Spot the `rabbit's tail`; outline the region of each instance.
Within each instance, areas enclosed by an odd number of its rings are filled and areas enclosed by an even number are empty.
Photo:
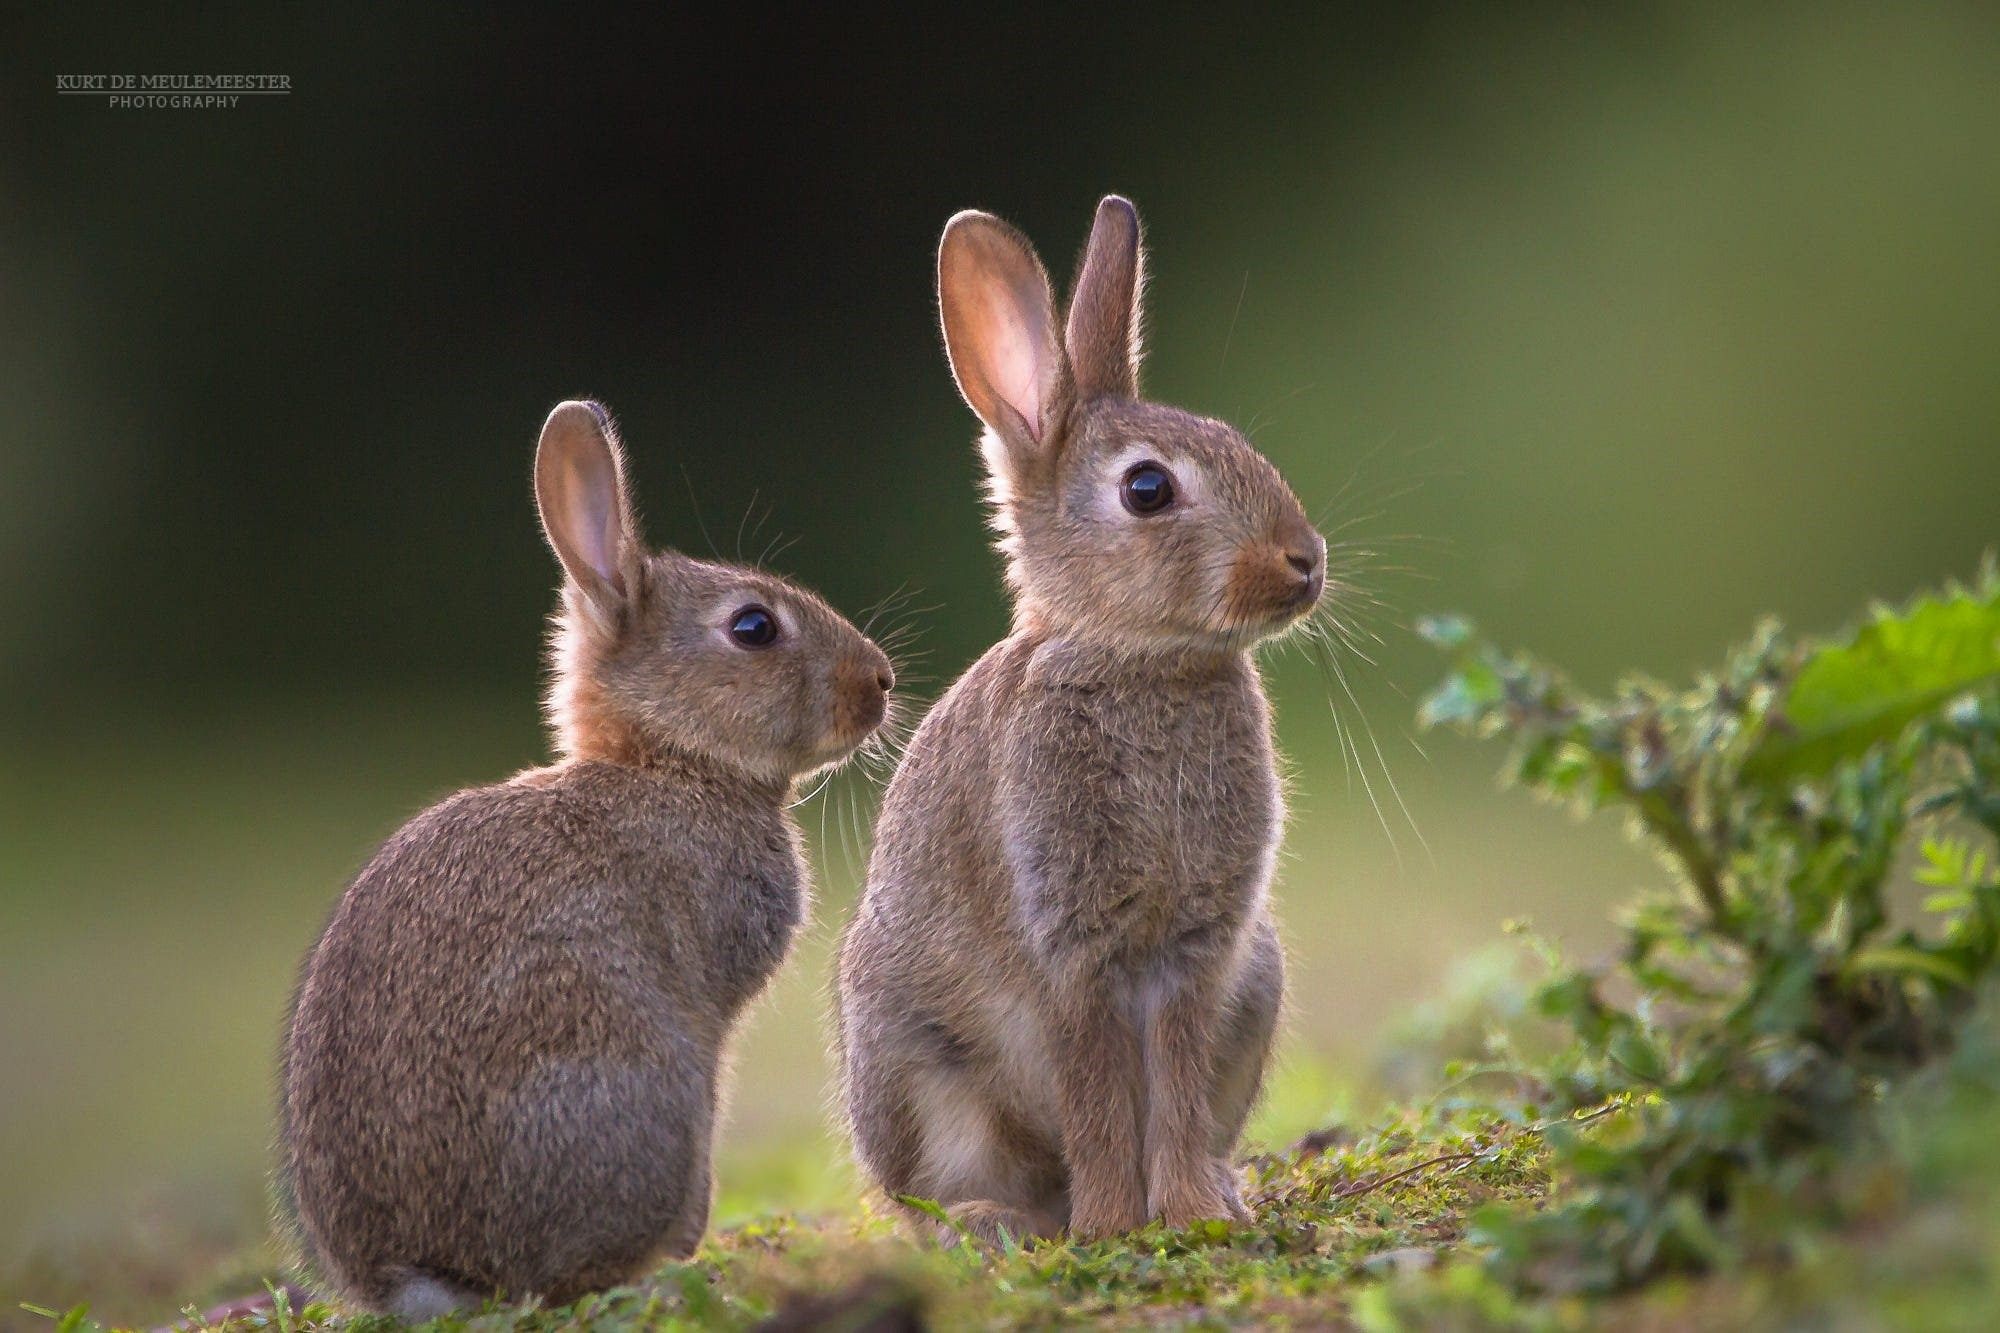
[[[385,1275],[386,1297],[382,1303],[384,1311],[412,1322],[423,1322],[450,1314],[477,1311],[486,1303],[489,1294],[432,1273],[412,1268],[402,1268]]]

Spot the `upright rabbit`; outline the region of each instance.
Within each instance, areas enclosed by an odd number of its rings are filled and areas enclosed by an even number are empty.
[[[1122,197],[1102,200],[1064,323],[1058,323],[1048,277],[1024,236],[991,215],[961,212],[943,232],[938,290],[948,354],[961,393],[985,426],[982,447],[1015,610],[1012,632],[960,678],[924,721],[885,797],[864,899],[841,944],[839,994],[845,1104],[860,1162],[887,1194],[935,1198],[974,1235],[1099,1237],[1146,1223],[1246,1216],[1230,1154],[1257,1093],[1281,1002],[1283,957],[1266,899],[1284,814],[1266,701],[1250,649],[1307,615],[1323,592],[1326,545],[1275,468],[1229,425],[1138,398],[1141,255],[1138,215]]]
[[[560,1302],[638,1276],[659,1258],[690,1254],[706,1227],[719,1060],[736,1018],[782,962],[806,904],[807,870],[787,800],[797,777],[846,758],[882,720],[893,679],[885,654],[813,594],[768,573],[643,549],[626,489],[619,446],[601,406],[568,401],[548,417],[536,459],[536,489],[546,534],[565,571],[548,708],[560,762],[445,799],[399,830],[353,881],[303,968],[282,1060],[281,1183],[312,1265],[335,1291],[360,1308],[421,1318],[500,1296]]]

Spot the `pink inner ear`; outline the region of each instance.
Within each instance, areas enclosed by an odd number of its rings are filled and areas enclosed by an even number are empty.
[[[989,303],[985,312],[992,326],[989,348],[994,387],[1003,399],[1020,414],[1032,437],[1039,441],[1043,430],[1042,420],[1044,367],[1043,360],[1051,346],[1050,329],[1035,312],[1036,300],[1008,291],[1001,299]]]
[[[616,586],[620,582],[616,564],[615,482],[607,469],[586,462],[573,469],[566,506],[569,531],[581,557],[606,583]]]

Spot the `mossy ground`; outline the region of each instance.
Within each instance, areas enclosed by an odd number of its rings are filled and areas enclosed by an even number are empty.
[[[1257,1219],[1250,1225],[1212,1223],[1174,1232],[1159,1226],[1097,1244],[1042,1244],[995,1253],[917,1241],[890,1220],[864,1212],[814,1218],[777,1214],[715,1233],[693,1263],[667,1266],[648,1283],[559,1310],[497,1310],[447,1326],[477,1329],[741,1329],[775,1316],[805,1320],[804,1327],[863,1327],[886,1311],[917,1311],[930,1328],[1037,1328],[1084,1320],[1110,1327],[1205,1327],[1281,1323],[1304,1327],[1340,1325],[1356,1285],[1396,1272],[1430,1268],[1462,1245],[1468,1216],[1485,1202],[1536,1200],[1549,1187],[1540,1141],[1501,1120],[1472,1116],[1425,1125],[1412,1115],[1356,1137],[1336,1130],[1244,1162],[1245,1194]],[[189,1309],[254,1290],[281,1275],[274,1251],[260,1250],[189,1275]],[[310,1304],[231,1320],[228,1327],[296,1330],[385,1328],[389,1321],[343,1318],[326,1306]]]
[[[663,1267],[649,1282],[560,1309],[504,1307],[430,1326],[438,1333],[719,1329],[1026,1329],[1087,1325],[1112,1328],[1617,1329],[1622,1331],[1752,1327],[1986,1329],[2000,1301],[2000,1174],[1988,1149],[1996,1106],[1990,1080],[1941,1079],[1901,1122],[1902,1143],[1864,1178],[1868,1195],[1840,1226],[1818,1227],[1799,1262],[1775,1266],[1746,1259],[1703,1277],[1673,1277],[1621,1295],[1597,1298],[1513,1292],[1481,1265],[1480,1211],[1488,1206],[1533,1208],[1562,1189],[1540,1135],[1509,1116],[1476,1106],[1422,1106],[1389,1113],[1359,1135],[1333,1129],[1243,1163],[1253,1224],[1149,1229],[1097,1245],[1045,1244],[998,1253],[940,1248],[863,1209],[813,1217],[776,1213],[717,1231],[693,1262]],[[225,1255],[186,1238],[177,1269],[169,1238],[95,1256],[106,1293],[145,1283],[163,1321],[174,1308],[157,1294],[170,1289],[190,1314],[283,1279],[283,1259],[270,1244]],[[390,1333],[396,1321],[348,1316],[305,1300],[233,1319],[184,1325],[236,1333]],[[87,1333],[95,1326],[87,1311],[33,1315],[15,1308],[0,1323],[55,1333]],[[10,1302],[36,1296],[32,1276],[7,1293]],[[1618,1134],[1615,1111],[1586,1132]]]

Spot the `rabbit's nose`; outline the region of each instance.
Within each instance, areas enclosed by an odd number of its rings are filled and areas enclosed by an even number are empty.
[[[1321,575],[1325,564],[1326,546],[1324,538],[1310,527],[1301,524],[1299,529],[1281,537],[1280,542],[1286,564],[1303,583],[1311,583]]]
[[[1325,540],[1310,527],[1300,524],[1297,529],[1280,535],[1277,545],[1286,576],[1290,580],[1287,594],[1294,603],[1304,605],[1317,600],[1323,587],[1326,557]]]
[[[877,669],[875,676],[876,683],[881,691],[886,694],[894,688],[895,678],[892,668],[885,664]]]

